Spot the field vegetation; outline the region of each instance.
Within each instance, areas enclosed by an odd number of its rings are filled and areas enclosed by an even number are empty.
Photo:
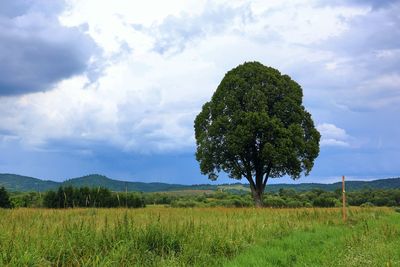
[[[349,208],[347,224],[342,222],[339,208],[264,209],[248,208],[182,208],[149,207],[137,209],[125,209],[121,208],[107,209],[82,208],[68,209],[0,209],[0,266],[225,266],[400,266],[400,214],[389,208]]]

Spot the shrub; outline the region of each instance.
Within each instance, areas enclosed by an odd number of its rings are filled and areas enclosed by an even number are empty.
[[[285,201],[280,197],[278,196],[269,196],[265,199],[264,200],[264,205],[267,207],[285,207],[286,205]]]
[[[303,206],[301,202],[296,200],[291,200],[289,201],[288,201],[286,206],[290,208],[296,208],[301,207]]]
[[[320,196],[316,198],[315,198],[313,202],[313,205],[317,207],[335,207],[337,202],[337,200],[335,198],[331,197],[326,197]]]
[[[308,202],[304,202],[303,205],[303,207],[309,208],[313,207],[312,203]]]
[[[376,206],[372,203],[370,202],[367,202],[363,203],[359,206],[362,207],[372,207]]]
[[[197,206],[197,203],[191,200],[187,201],[182,200],[179,200],[171,202],[171,207],[179,207],[184,208],[193,207]]]

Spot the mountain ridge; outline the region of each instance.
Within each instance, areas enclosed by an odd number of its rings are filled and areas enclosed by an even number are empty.
[[[178,191],[185,190],[221,190],[237,192],[238,191],[249,191],[248,184],[243,184],[239,183],[214,185],[208,184],[199,184],[193,185],[173,184],[158,182],[152,182],[148,183],[142,182],[135,182],[112,179],[106,176],[98,174],[94,174],[68,179],[62,182],[58,182],[49,180],[43,180],[32,177],[6,173],[0,174],[0,186],[4,186],[7,190],[24,192],[33,191],[38,191],[42,192],[56,189],[60,186],[89,187],[105,187],[113,191],[122,191],[153,192]],[[400,189],[400,178],[388,178],[369,181],[347,181],[346,184],[347,191],[352,191],[364,189]],[[284,183],[267,185],[266,192],[275,192],[282,188],[287,189],[293,189],[297,191],[308,191],[314,189],[321,189],[327,191],[333,191],[341,188],[341,182],[331,183],[332,184],[312,183],[286,184]]]

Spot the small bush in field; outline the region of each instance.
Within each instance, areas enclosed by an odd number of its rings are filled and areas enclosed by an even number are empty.
[[[370,202],[366,202],[362,204],[361,203],[360,207],[373,207],[376,206],[372,203]]]

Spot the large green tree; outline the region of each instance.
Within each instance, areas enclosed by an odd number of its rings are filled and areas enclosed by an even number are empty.
[[[212,97],[211,101],[204,104],[201,111],[195,119],[195,134],[197,146],[196,157],[200,164],[201,172],[206,175],[212,180],[217,180],[219,172],[224,171],[231,178],[240,180],[244,177],[248,180],[256,206],[262,206],[262,200],[265,187],[269,178],[277,178],[287,175],[294,179],[299,179],[302,173],[308,175],[319,152],[319,146],[320,134],[316,129],[310,114],[305,109],[302,103],[302,88],[287,75],[283,75],[276,69],[265,66],[258,62],[247,62],[231,70],[226,74]]]

